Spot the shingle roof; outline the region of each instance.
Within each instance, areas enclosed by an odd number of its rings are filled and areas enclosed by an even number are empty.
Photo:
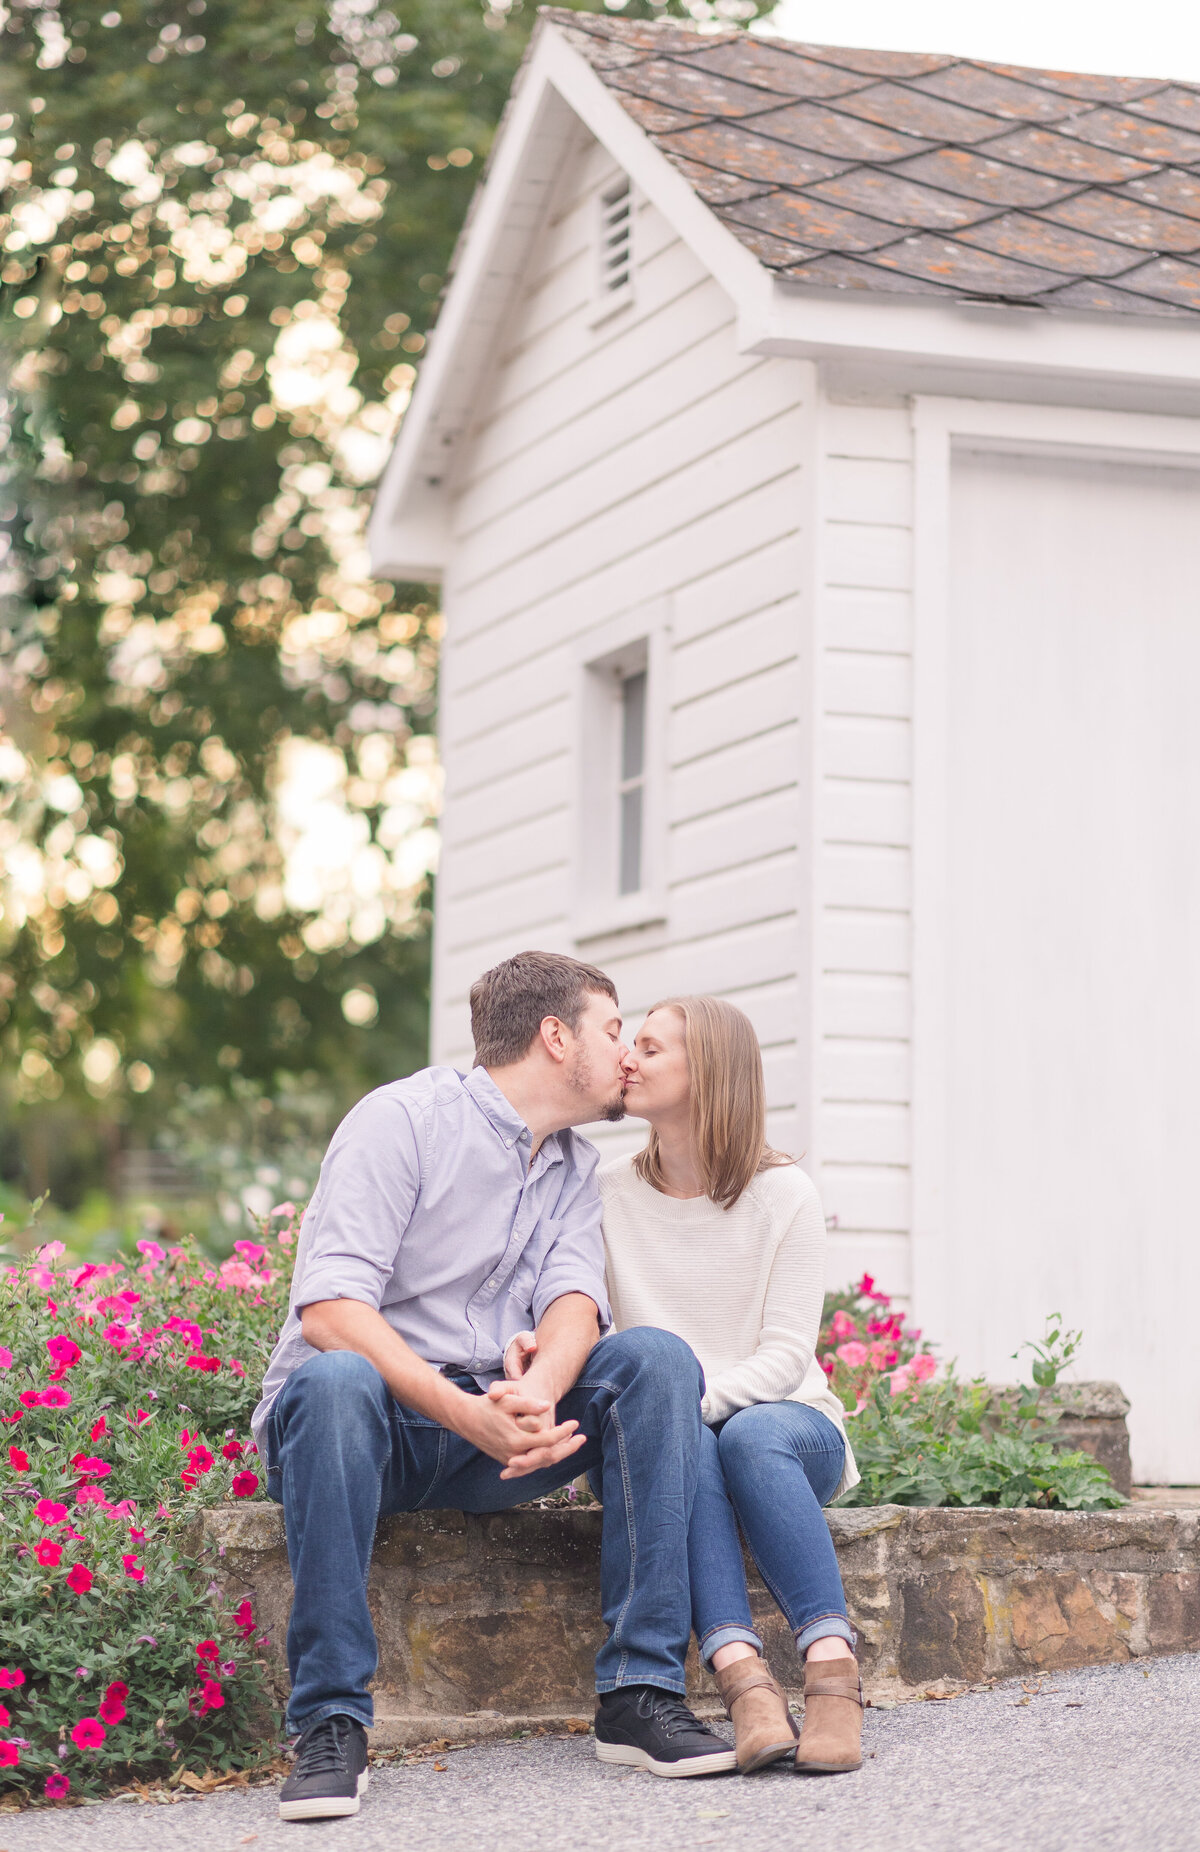
[[[642,22],[548,7],[543,10],[699,195],[761,263],[794,284],[1043,307],[1179,317],[1200,314],[1200,85],[1017,68],[943,56],[830,48],[728,31],[702,35],[674,21]]]

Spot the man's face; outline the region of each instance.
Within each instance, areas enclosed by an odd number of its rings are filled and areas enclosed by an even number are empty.
[[[604,995],[589,992],[586,1005],[572,1039],[573,1045],[567,1059],[566,1078],[580,1102],[579,1123],[600,1119],[616,1122],[624,1116],[624,1063],[627,1051],[622,1039],[622,1021],[616,1002]]]

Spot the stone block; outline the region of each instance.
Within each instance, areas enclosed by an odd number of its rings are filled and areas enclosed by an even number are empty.
[[[1125,1660],[1131,1656],[1129,1646],[1117,1628],[1103,1615],[1090,1588],[1080,1575],[1068,1573],[1049,1573],[1017,1583],[1009,1593],[1013,1645],[1029,1668],[1048,1670]]]
[[[898,1668],[905,1684],[927,1684],[944,1678],[974,1683],[984,1675],[987,1640],[984,1598],[978,1581],[966,1568],[902,1583],[902,1618]]]

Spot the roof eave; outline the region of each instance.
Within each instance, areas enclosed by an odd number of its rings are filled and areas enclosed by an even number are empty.
[[[458,262],[396,443],[378,487],[368,529],[372,573],[380,577],[431,582],[441,578],[450,553],[449,483],[459,443],[478,399],[478,384],[500,326],[519,282],[574,119],[580,120],[670,222],[733,299],[741,318],[757,329],[768,319],[773,280],[654,146],[552,21],[539,22],[528,60],[492,154],[490,167],[458,254]]]

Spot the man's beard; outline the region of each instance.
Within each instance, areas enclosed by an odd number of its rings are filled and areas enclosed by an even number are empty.
[[[578,1050],[569,1074],[570,1084],[577,1093],[587,1096],[593,1092],[594,1083],[591,1065],[582,1050]],[[595,1118],[612,1123],[620,1122],[626,1115],[623,1083],[618,1083],[619,1089],[616,1096],[597,1110]]]

